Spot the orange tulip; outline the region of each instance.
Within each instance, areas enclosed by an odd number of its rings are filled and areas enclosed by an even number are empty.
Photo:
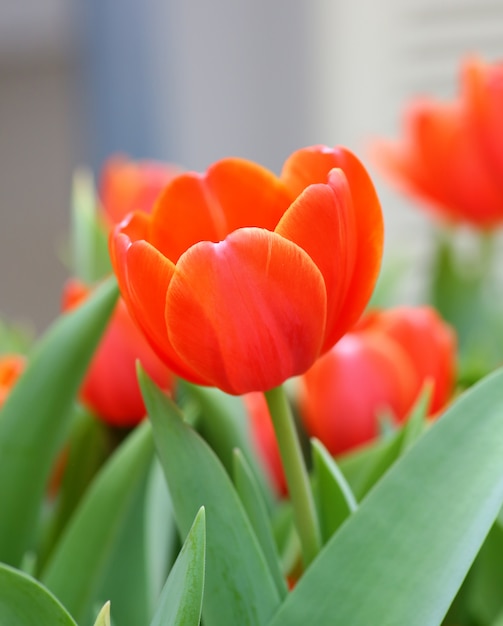
[[[111,237],[111,259],[127,306],[161,358],[175,373],[195,383],[218,387],[231,394],[268,390],[309,368],[316,359],[333,345],[360,316],[372,291],[379,269],[382,252],[383,229],[380,205],[368,174],[356,157],[343,148],[331,149],[319,146],[296,151],[286,162],[280,177],[251,162],[233,157],[214,163],[205,174],[185,173],[172,180],[159,199],[152,214],[136,212],[116,227]]]
[[[101,173],[100,190],[100,197],[107,220],[112,224],[118,224],[129,212],[137,210],[150,213],[157,198],[168,183],[180,170],[174,165],[152,161],[133,161],[123,156],[115,156],[106,162]]]
[[[152,350],[141,332],[131,318],[123,301],[119,300],[108,326],[89,367],[80,392],[83,403],[95,412],[99,418],[111,425],[126,427],[134,426],[143,418],[146,412],[136,376],[136,361],[140,360],[144,368],[154,381],[163,389],[170,389],[173,376]],[[82,303],[88,296],[91,290],[75,279],[66,284],[63,295],[63,310],[70,310]]]
[[[17,354],[4,354],[0,356],[0,408],[1,408],[15,383],[26,367],[26,359],[24,356]]]
[[[461,94],[456,100],[444,103],[425,98],[411,102],[405,112],[403,139],[396,142],[382,141],[374,144],[374,159],[376,164],[390,180],[407,192],[422,200],[434,214],[451,222],[466,222],[481,228],[491,228],[503,222],[503,63],[488,65],[474,58],[467,58],[463,65],[461,75]]]
[[[408,415],[427,379],[433,382],[433,393],[429,411],[430,416],[436,414],[444,407],[452,392],[455,375],[456,340],[453,330],[429,307],[401,307],[368,315],[329,352],[320,359],[301,379],[300,410],[305,427],[309,434],[320,439],[333,455],[345,452],[377,437],[379,430],[379,414],[391,414],[399,424]]]

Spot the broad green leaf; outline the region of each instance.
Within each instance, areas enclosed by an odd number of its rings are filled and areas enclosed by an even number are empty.
[[[153,445],[149,422],[144,422],[125,440],[99,472],[90,486],[52,554],[42,574],[41,579],[65,605],[80,622],[88,617],[94,606],[95,598],[102,575],[108,563],[129,505],[133,501],[136,487],[142,480],[147,471],[153,456]]]
[[[44,492],[56,454],[60,448],[66,432],[73,402],[92,355],[115,304],[118,293],[115,279],[109,279],[80,307],[74,311],[61,316],[38,344],[28,366],[9,396],[0,414],[0,499],[2,510],[0,517],[0,560],[15,565],[19,564],[32,539],[39,515]]]
[[[110,450],[109,432],[105,424],[96,418],[86,410],[79,406],[72,424],[72,428],[66,448],[60,454],[64,455],[64,472],[59,486],[55,509],[52,513],[38,555],[37,567],[41,571],[49,554],[90,482],[106,458]]]
[[[314,491],[317,503],[323,540],[325,543],[329,539],[347,517],[356,511],[357,503],[352,491],[337,464],[330,454],[318,439],[311,440],[313,458],[314,480]]]
[[[169,570],[175,559],[179,546],[179,539],[174,516],[173,507],[162,468],[156,457],[152,464],[146,487],[144,516],[145,520],[145,542],[147,589],[150,595],[149,602],[152,614],[154,608],[157,604],[166,580]]]
[[[182,536],[185,537],[200,506],[205,506],[207,525],[206,546],[207,550],[205,594],[203,606],[203,617],[205,626],[265,625],[280,604],[278,592],[262,552],[243,507],[226,471],[207,443],[191,428],[183,422],[182,416],[175,406],[148,378],[140,369],[139,379],[145,401],[153,427],[155,444],[169,486],[178,527]]]
[[[146,497],[146,488],[150,467],[141,469],[140,480],[131,481],[129,500],[121,515],[122,519],[115,531],[112,548],[109,553],[106,565],[103,569],[98,588],[94,597],[101,603],[106,600],[110,601],[113,608],[113,615],[114,623],[121,626],[135,626],[148,623],[152,615],[153,608],[151,602],[150,592],[147,588],[148,581],[147,572],[146,534],[147,532],[145,515]],[[163,548],[161,543],[159,549]]]
[[[503,370],[499,370],[462,396],[392,468],[366,497],[357,510],[331,539],[300,581],[271,622],[270,626],[317,624],[327,626],[335,623],[356,626],[379,623],[388,626],[433,626],[441,623],[503,503]]]
[[[188,534],[181,551],[172,568],[162,593],[159,604],[150,626],[198,626],[200,622],[203,599],[205,572],[206,532],[204,506],[199,511]]]
[[[94,626],[111,626],[110,613],[110,602],[106,602],[100,611],[94,624]]]
[[[278,554],[267,509],[254,476],[243,455],[239,449],[234,450],[234,478],[235,486],[252,526],[256,536],[261,546],[274,579],[280,596],[284,597],[287,592],[286,582],[282,572]]]
[[[259,461],[255,449],[251,443],[251,436],[248,416],[241,398],[229,395],[217,389],[202,387],[180,381],[181,390],[193,399],[201,409],[197,425],[197,429],[219,457],[229,474],[232,475],[233,467],[233,451],[236,447],[241,450],[256,478],[265,499],[267,506],[270,506],[274,499],[269,480],[267,478],[262,465]]]
[[[0,564],[0,625],[5,626],[77,626],[77,624],[55,596],[50,593],[40,582],[22,572],[4,564]]]

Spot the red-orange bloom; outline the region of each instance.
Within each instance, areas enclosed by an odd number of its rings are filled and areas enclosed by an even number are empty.
[[[146,412],[136,376],[136,361],[139,360],[146,371],[157,384],[164,389],[170,389],[172,382],[172,374],[152,350],[145,338],[132,319],[122,299],[120,299],[92,360],[82,385],[80,393],[83,403],[95,412],[99,418],[112,425],[126,427],[133,426],[143,419]],[[77,280],[71,280],[65,285],[62,307],[65,311],[70,310],[82,303],[88,296],[91,290]]]
[[[456,340],[453,330],[429,307],[401,307],[369,314],[330,351],[319,360],[301,379],[300,410],[304,424],[309,434],[320,439],[332,454],[339,454],[375,438],[379,431],[379,413],[390,412],[399,423],[404,419],[412,407],[426,380],[433,382],[433,393],[429,411],[430,416],[438,413],[449,399],[452,392],[455,376]]]
[[[0,356],[0,408],[1,408],[15,383],[26,367],[26,359],[24,356],[17,354],[4,354]]]
[[[381,141],[374,145],[374,161],[391,180],[405,191],[426,202],[426,206],[438,216],[453,222],[466,222],[478,227],[491,228],[503,222],[503,63],[488,65],[475,58],[467,58],[463,65],[461,75],[461,94],[456,100],[444,103],[425,98],[411,102],[405,112],[403,138],[396,142]]]
[[[372,291],[380,265],[383,235],[382,216],[376,193],[364,167],[349,150],[317,146],[296,151],[286,162],[280,177],[254,163],[235,158],[224,159],[211,166],[205,174],[185,173],[175,178],[164,191],[151,214],[137,212],[117,226],[111,237],[111,258],[128,308],[162,359],[177,374],[195,383],[218,387],[231,394],[268,390],[309,368],[319,355],[331,348],[361,314]]]
[[[107,220],[112,224],[117,224],[129,213],[136,210],[140,211],[151,212],[157,198],[172,178],[181,171],[175,165],[152,161],[133,161],[123,156],[115,156],[106,162],[101,173],[100,188],[100,197]]]

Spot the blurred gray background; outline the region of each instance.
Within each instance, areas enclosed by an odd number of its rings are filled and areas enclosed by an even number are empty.
[[[59,312],[59,298],[66,272],[60,259],[68,228],[71,178],[76,165],[89,165],[96,174],[108,155],[121,151],[135,158],[156,158],[177,162],[187,168],[203,170],[211,161],[230,154],[254,159],[278,171],[288,154],[301,146],[316,143],[348,145],[369,165],[365,148],[371,136],[397,136],[403,102],[420,92],[446,96],[455,94],[460,59],[468,52],[477,52],[489,60],[503,56],[503,0],[461,0],[229,0],[0,0],[0,316],[30,322],[40,332]],[[409,201],[393,194],[375,173],[374,178],[384,206],[387,232],[386,254],[412,261],[419,277],[428,244],[430,223]]]

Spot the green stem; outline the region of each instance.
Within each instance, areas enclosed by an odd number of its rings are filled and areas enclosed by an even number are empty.
[[[279,447],[293,509],[295,522],[301,543],[304,566],[307,567],[313,560],[321,549],[321,535],[313,496],[292,413],[283,388],[279,386],[264,393],[269,409]]]

